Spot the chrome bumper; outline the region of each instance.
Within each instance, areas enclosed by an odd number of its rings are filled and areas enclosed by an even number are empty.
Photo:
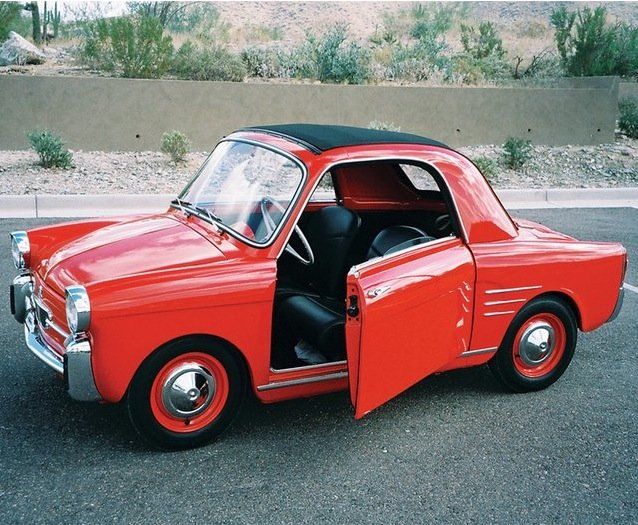
[[[48,346],[41,334],[41,330],[36,318],[34,302],[32,296],[33,286],[25,286],[25,275],[16,277],[13,283],[11,295],[11,308],[12,312],[20,311],[23,304],[24,318],[24,331],[26,344],[33,354],[58,373],[63,375],[68,393],[73,399],[80,401],[97,401],[102,399],[96,387],[92,369],[90,340],[86,339],[80,339],[69,336],[65,342],[65,355],[61,356]]]
[[[619,293],[615,307],[610,317],[607,322],[610,322],[616,319],[620,312],[622,308],[624,297],[624,287],[622,284],[620,287]]]

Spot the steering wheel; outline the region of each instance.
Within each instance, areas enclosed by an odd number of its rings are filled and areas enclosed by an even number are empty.
[[[314,263],[314,254],[305,236],[297,224],[294,229],[306,253],[307,258],[305,258],[300,254],[289,244],[286,245],[285,250],[305,265],[310,265]],[[268,235],[272,234],[276,227],[276,223],[275,222],[270,214],[269,205],[273,206],[283,214],[285,210],[277,201],[267,196],[262,198],[260,204],[261,212],[264,219],[264,222]]]
[[[451,233],[452,229],[452,225],[451,218],[449,214],[441,214],[434,222],[434,227],[437,232],[444,235]]]

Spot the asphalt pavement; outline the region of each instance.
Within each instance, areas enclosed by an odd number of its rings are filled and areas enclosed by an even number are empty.
[[[0,523],[257,523],[558,523],[638,523],[638,393],[637,346],[638,292],[626,291],[624,308],[617,320],[592,333],[580,335],[574,360],[561,380],[547,390],[532,394],[505,393],[486,367],[457,371],[428,378],[360,421],[354,421],[347,392],[265,406],[249,399],[235,424],[217,442],[197,450],[168,453],[149,451],[137,438],[122,406],[75,403],[65,395],[62,382],[25,348],[21,327],[11,318],[7,297],[0,302]],[[623,241],[631,257],[626,282],[638,287],[638,209],[552,209],[520,211],[517,215],[536,220],[583,239]],[[0,282],[7,286],[14,274],[6,232],[55,220],[0,220]]]

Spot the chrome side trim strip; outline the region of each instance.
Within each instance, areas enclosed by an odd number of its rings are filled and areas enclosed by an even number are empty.
[[[512,299],[510,300],[489,301],[484,303],[485,306],[489,306],[505,304],[518,303],[527,301],[527,299]]]
[[[347,365],[346,359],[341,361],[329,362],[317,364],[294,367],[282,369],[276,369],[271,367],[270,370],[273,373],[284,373],[292,371],[309,370],[331,366],[342,365]]]
[[[274,389],[283,388],[311,383],[333,380],[343,379],[348,377],[348,372],[338,372],[319,376],[302,378],[284,381],[272,382],[265,385],[256,386],[258,391],[265,391]]]
[[[517,287],[501,289],[494,289],[486,290],[485,293],[488,294],[494,294],[511,292],[516,291],[528,290],[539,289],[543,287],[540,285],[531,285],[529,286]]]
[[[484,313],[483,315],[486,317],[496,316],[513,314],[516,312],[511,310],[509,311],[501,311]]]
[[[498,349],[498,347],[488,347],[490,348],[485,348],[472,350],[468,350],[462,353],[460,357],[468,357],[481,354],[492,353],[496,352]]]

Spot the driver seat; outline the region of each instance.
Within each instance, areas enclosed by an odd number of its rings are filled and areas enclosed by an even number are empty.
[[[345,300],[347,264],[350,250],[361,224],[358,214],[341,206],[328,206],[312,214],[306,227],[305,234],[314,254],[314,263],[308,267],[307,278],[308,284],[305,288],[285,286],[278,291],[277,318],[277,332],[288,337],[293,345],[302,340],[306,341],[330,360],[342,359],[345,355]]]

